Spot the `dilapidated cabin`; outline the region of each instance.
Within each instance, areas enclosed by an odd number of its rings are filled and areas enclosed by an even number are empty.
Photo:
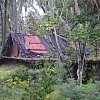
[[[51,56],[52,59],[57,58],[57,55],[56,55],[58,51],[59,50],[62,54],[66,54],[66,48],[68,45],[67,41],[62,37],[61,36],[57,36],[58,42],[56,42],[56,39],[54,35],[46,35],[40,36],[32,34],[28,34],[16,33],[12,33],[10,34],[9,34],[8,38],[2,51],[2,53],[1,53],[3,58],[11,58],[15,59],[30,60],[39,60],[45,58],[43,57],[47,55],[51,55],[53,54],[52,58]],[[59,48],[58,46],[59,44]]]

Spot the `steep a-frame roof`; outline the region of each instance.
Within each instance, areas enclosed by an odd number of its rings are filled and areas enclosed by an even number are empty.
[[[27,59],[33,58],[31,59],[36,58],[34,59],[39,58],[40,58],[47,54],[54,54],[53,57],[54,59],[55,57],[55,53],[57,53],[59,51],[64,54],[66,53],[67,41],[66,41],[62,38],[61,37],[57,37],[58,42],[56,41],[55,36],[51,35],[47,35],[39,36],[33,34],[29,34],[15,33],[11,33],[8,38],[6,43],[2,51],[2,55],[3,57],[7,57],[19,59],[19,58],[23,59],[26,58],[24,59],[28,58]]]

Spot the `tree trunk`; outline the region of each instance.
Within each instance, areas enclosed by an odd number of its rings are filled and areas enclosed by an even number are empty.
[[[54,6],[55,0],[49,0],[48,5],[49,3],[49,7],[51,7],[53,11],[52,13],[52,17],[54,17],[54,12],[55,4]]]
[[[78,0],[74,0],[75,6],[75,12],[78,16],[80,13],[80,12],[78,4]]]
[[[78,78],[78,84],[81,85],[82,85],[82,77],[83,69],[85,58],[85,49],[86,43],[81,44],[80,42],[79,45],[79,51],[78,64],[77,74]]]
[[[62,61],[63,63],[64,57],[64,56],[61,51],[61,49],[59,43],[58,37],[57,34],[55,26],[54,29],[54,34],[57,46],[58,52],[59,57],[58,55],[59,61]]]
[[[95,57],[97,58],[98,57],[98,53],[97,44],[97,39],[95,42],[95,53],[96,51]]]
[[[19,31],[18,28],[18,24],[17,11],[16,0],[13,0],[13,12],[14,24],[14,32],[18,32]]]
[[[5,43],[6,33],[7,32],[6,25],[7,15],[6,17],[7,9],[7,0],[5,0],[4,5],[4,9],[2,10],[1,8],[1,17],[2,29],[2,47],[3,47]]]
[[[1,33],[3,33],[3,13],[1,5],[0,6],[0,12],[1,16],[0,14],[1,18]]]

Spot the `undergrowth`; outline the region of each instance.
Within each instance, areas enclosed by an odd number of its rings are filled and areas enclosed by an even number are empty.
[[[13,68],[0,68],[0,100],[100,100],[100,82],[96,82],[96,80],[94,84],[91,80],[88,84],[84,84],[81,86],[77,85],[77,81],[69,77],[71,76],[70,75],[68,75],[67,65],[65,68],[65,64],[57,62],[52,64],[47,62],[48,63],[44,63],[44,67],[33,68],[29,68],[21,65],[20,67],[19,65]]]

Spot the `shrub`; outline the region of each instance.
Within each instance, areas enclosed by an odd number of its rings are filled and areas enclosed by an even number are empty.
[[[62,100],[68,100],[66,99],[71,100],[100,100],[100,90],[99,92],[100,87],[98,90],[98,86],[100,86],[100,83],[94,84],[95,83],[91,83],[84,85],[80,86],[76,85],[76,82],[71,80],[70,82],[69,80],[69,83],[62,84],[62,85],[57,87],[56,90],[58,87],[58,90],[60,90],[62,98]]]
[[[19,77],[23,82],[23,80],[27,80],[28,79],[30,74],[28,72],[28,68],[27,68],[23,66],[17,66],[20,68],[14,72],[16,73],[11,77],[14,79],[17,77]]]
[[[59,90],[56,90],[47,95],[46,96],[44,100],[61,100],[61,95]]]
[[[18,71],[18,69],[12,77],[14,78],[10,80],[9,81],[8,83],[1,87],[3,88],[0,90],[4,91],[2,93],[2,97],[8,100],[9,100],[10,97],[10,99],[19,100],[44,100],[44,98],[45,98],[47,94],[49,94],[54,91],[54,88],[53,87],[55,84],[56,83],[54,77],[56,74],[56,72],[55,67],[52,66],[48,64],[46,64],[46,66],[44,68],[32,70],[30,71],[31,70],[24,68],[26,69],[20,68],[21,70]],[[39,82],[35,83],[33,79],[32,81],[32,78],[34,75],[38,76],[34,78]]]
[[[46,95],[52,93],[50,92],[54,91],[53,87],[55,83],[55,82],[54,78],[53,78],[56,73],[55,70],[55,68],[51,66],[47,65],[46,67],[42,69],[41,75],[40,79],[41,78],[39,81],[39,85],[38,83],[34,88],[34,91],[35,95],[34,99],[39,100],[44,100],[44,99]]]

